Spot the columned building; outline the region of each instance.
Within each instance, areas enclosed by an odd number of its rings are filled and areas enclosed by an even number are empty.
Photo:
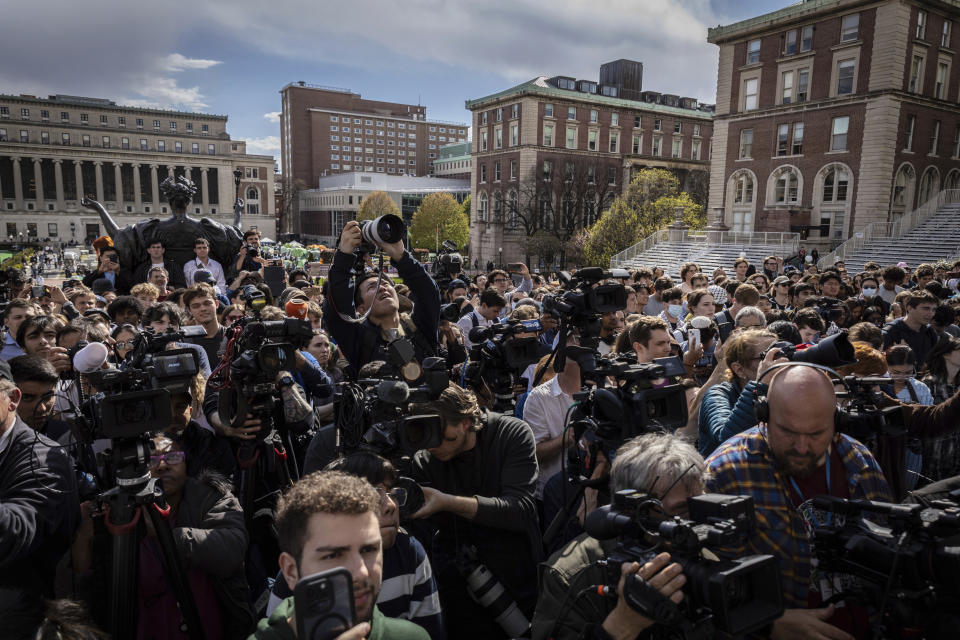
[[[170,213],[167,203],[160,198],[159,183],[169,176],[186,175],[199,187],[188,215],[209,217],[226,224],[232,223],[235,194],[245,199],[243,229],[256,227],[272,238],[276,233],[272,156],[246,155],[244,142],[231,140],[226,131],[227,116],[127,107],[102,99],[57,95],[44,99],[28,96],[0,95],[0,232],[6,241],[45,241],[53,243],[83,243],[104,233],[97,213],[79,204],[84,196],[101,201],[120,226]],[[240,170],[239,190],[233,171]]]
[[[620,59],[601,66],[600,83],[566,76],[539,77],[495,94],[467,101],[465,106],[473,113],[470,254],[481,263],[515,261],[536,253],[530,239],[542,234],[560,241],[592,223],[626,187],[635,173],[644,168],[665,168],[677,174],[682,189],[694,193],[699,188],[705,201],[713,131],[713,105],[701,105],[695,99],[641,90],[642,63]]]
[[[708,41],[719,46],[719,66],[710,198],[711,206],[723,206],[723,223],[735,231],[798,231],[809,246],[827,250],[873,222],[895,221],[946,188],[960,188],[960,59],[954,60],[960,41],[952,26],[960,19],[960,7],[954,3],[917,0],[808,0],[756,18],[708,30]]]

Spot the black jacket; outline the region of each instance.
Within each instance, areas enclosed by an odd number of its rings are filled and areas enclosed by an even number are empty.
[[[135,284],[137,284],[129,274],[125,273],[121,270],[116,273],[114,285],[117,295],[129,295],[131,287]],[[97,270],[85,275],[82,281],[85,286],[92,288],[95,281],[102,278],[106,278],[104,273]]]
[[[883,346],[884,350],[895,344],[905,341],[915,354],[917,363],[925,363],[927,356],[940,339],[935,329],[928,325],[917,331],[912,330],[905,322],[904,318],[899,318],[886,324],[883,328]]]
[[[40,596],[52,598],[56,565],[69,548],[79,517],[77,485],[73,462],[67,453],[53,441],[37,433],[18,417],[0,447],[0,615],[4,620],[3,638],[31,637],[38,621],[22,615],[24,603]],[[26,599],[17,604],[16,598]]]
[[[164,258],[164,266],[168,272],[168,283],[173,288],[186,288],[185,278],[182,265],[178,266],[172,259]],[[142,263],[134,270],[133,281],[136,284],[147,282],[149,269],[152,265],[152,260],[148,259]]]

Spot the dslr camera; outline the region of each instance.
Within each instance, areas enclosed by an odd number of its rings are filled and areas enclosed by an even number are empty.
[[[458,277],[462,271],[463,257],[458,251],[457,244],[449,240],[444,240],[434,261],[432,269],[434,279],[442,290],[446,289],[447,285],[454,279]]]
[[[844,365],[856,363],[854,347],[850,344],[846,329],[838,333],[823,339],[814,345],[795,345],[786,341],[778,341],[772,344],[764,354],[775,348],[780,350],[781,355],[793,362],[807,362],[833,368]]]

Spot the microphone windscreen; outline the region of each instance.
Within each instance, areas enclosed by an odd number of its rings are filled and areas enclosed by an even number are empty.
[[[87,374],[98,370],[108,360],[108,349],[105,344],[97,342],[92,342],[77,352],[73,359],[73,367],[77,372]]]

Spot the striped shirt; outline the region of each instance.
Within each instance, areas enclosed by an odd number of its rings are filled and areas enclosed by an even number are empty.
[[[807,608],[811,586],[811,547],[802,516],[791,500],[788,477],[778,471],[767,441],[765,427],[756,426],[727,440],[705,461],[711,476],[707,483],[708,491],[730,495],[748,495],[754,498],[757,527],[743,547],[723,549],[723,555],[735,557],[752,554],[772,554],[780,563],[785,608]],[[843,434],[835,434],[833,445],[842,460],[851,499],[864,499],[891,502],[892,496],[879,464],[863,444]]]
[[[385,617],[409,620],[417,624],[428,632],[432,640],[446,640],[446,634],[442,619],[439,596],[431,565],[423,547],[418,540],[401,529],[398,533],[394,545],[383,552],[383,578],[376,605]],[[266,614],[268,618],[284,599],[293,595],[281,574],[275,582],[270,594]]]

